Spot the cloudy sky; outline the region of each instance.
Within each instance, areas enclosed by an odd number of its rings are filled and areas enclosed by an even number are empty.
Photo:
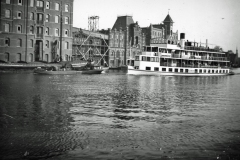
[[[207,38],[209,44],[220,45],[225,51],[230,50],[236,51],[236,47],[240,48],[240,0],[88,0],[74,0],[74,19],[73,26],[88,29],[88,17],[91,16],[96,15],[100,17],[99,22],[99,28],[102,29],[112,28],[118,16],[123,15],[132,15],[135,22],[137,21],[141,27],[148,27],[150,23],[155,24],[161,23],[167,15],[168,11],[174,22],[173,30],[180,33],[184,32],[186,35],[186,40],[201,42],[205,43]]]

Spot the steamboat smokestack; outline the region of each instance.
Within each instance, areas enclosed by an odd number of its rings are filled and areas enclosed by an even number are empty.
[[[185,33],[180,33],[180,44],[182,49],[184,49],[185,45]]]

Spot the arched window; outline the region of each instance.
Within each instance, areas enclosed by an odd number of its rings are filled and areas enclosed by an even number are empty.
[[[34,20],[34,13],[32,11],[30,14],[30,20]]]
[[[45,61],[48,62],[49,61],[49,57],[48,54],[45,54]]]
[[[65,49],[69,49],[69,42],[65,42]]]
[[[30,26],[29,32],[30,34],[34,34],[34,27],[32,26]]]
[[[19,11],[17,13],[17,19],[22,19],[22,13],[23,12]]]
[[[138,36],[135,37],[135,41],[136,43],[134,44],[138,44]]]
[[[50,21],[50,15],[48,14],[47,13],[45,21],[48,22]]]
[[[47,27],[45,31],[46,35],[49,35],[49,28]]]
[[[5,26],[5,32],[10,32],[10,24],[6,23]]]
[[[16,59],[17,63],[19,61],[21,61],[21,53],[18,53]]]
[[[55,10],[57,10],[58,11],[60,7],[60,4],[59,3],[55,3]]]
[[[57,27],[55,30],[55,36],[59,36],[59,29]]]
[[[50,9],[50,2],[48,0],[46,3],[46,9]]]
[[[46,45],[45,43],[47,49],[48,47],[49,49],[49,42],[50,41],[46,40]]]
[[[69,24],[69,17],[65,17],[65,24]]]
[[[21,25],[17,25],[17,33],[22,33],[22,26]]]
[[[172,35],[172,29],[170,32],[170,35]]]
[[[21,47],[22,45],[22,39],[17,39],[17,47]]]
[[[9,53],[4,53],[4,61],[7,62],[9,61],[9,56],[10,58]]]
[[[169,39],[168,42],[169,45],[171,43]]]
[[[11,11],[9,10],[5,10],[5,18],[10,18],[11,16]]]
[[[5,38],[5,46],[10,46],[10,38]]]
[[[59,16],[57,14],[55,17],[55,23],[59,23]]]
[[[65,37],[68,37],[69,31],[67,30],[65,30]]]
[[[68,12],[69,10],[69,5],[67,3],[65,6],[65,12]]]

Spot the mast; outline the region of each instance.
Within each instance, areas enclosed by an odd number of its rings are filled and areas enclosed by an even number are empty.
[[[62,0],[61,2],[61,6],[60,7],[61,11],[60,18],[60,61],[62,61],[62,13],[63,15],[62,10]]]

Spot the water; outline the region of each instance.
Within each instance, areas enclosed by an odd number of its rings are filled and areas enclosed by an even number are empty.
[[[137,76],[113,73],[114,74],[88,75],[74,75],[48,76],[29,74],[0,74],[0,159],[54,159],[58,160],[97,159],[135,159],[188,159],[222,159],[227,160],[240,159],[240,74],[232,76],[205,77]],[[240,73],[240,68],[234,71]]]

